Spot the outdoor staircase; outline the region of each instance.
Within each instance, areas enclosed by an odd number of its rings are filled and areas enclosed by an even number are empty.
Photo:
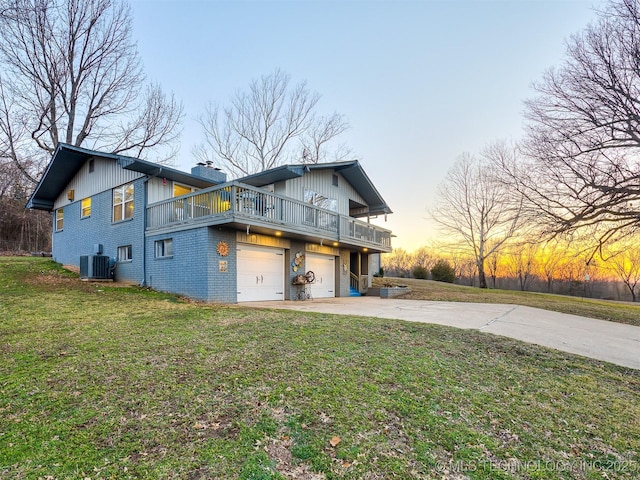
[[[359,297],[361,296],[358,286],[359,288],[359,277],[352,272],[350,274],[350,297]]]

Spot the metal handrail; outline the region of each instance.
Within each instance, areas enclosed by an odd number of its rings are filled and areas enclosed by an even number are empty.
[[[263,222],[277,223],[280,228],[303,225],[325,232],[330,237],[334,237],[339,240],[352,241],[391,248],[391,231],[362,221],[291,198],[238,182],[229,182],[223,184],[151,204],[147,208],[147,228],[151,229],[183,224],[207,217],[221,219],[228,217],[244,217],[248,220],[253,219]]]

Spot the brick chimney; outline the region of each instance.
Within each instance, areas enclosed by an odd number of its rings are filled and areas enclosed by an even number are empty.
[[[214,167],[212,162],[204,163],[200,162],[191,169],[191,175],[197,176],[208,179],[216,183],[224,183],[227,181],[227,177],[226,173],[222,172],[220,168]]]

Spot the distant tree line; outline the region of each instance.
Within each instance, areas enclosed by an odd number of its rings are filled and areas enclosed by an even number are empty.
[[[0,167],[0,252],[51,252],[52,214],[45,212],[25,209],[25,205],[31,192],[32,186],[24,177],[16,166],[10,162],[1,162]]]
[[[536,239],[528,241],[514,239],[499,250],[495,250],[488,259],[486,275],[489,288],[495,288],[561,294],[637,302],[640,291],[640,245],[625,242],[609,245],[603,258],[594,259],[589,249],[580,245],[555,241],[541,242]],[[480,286],[476,259],[463,244],[444,244],[420,248],[412,253],[398,247],[391,253],[382,255],[382,266],[385,276],[448,281],[440,276],[445,264],[453,271],[454,283],[471,286]]]

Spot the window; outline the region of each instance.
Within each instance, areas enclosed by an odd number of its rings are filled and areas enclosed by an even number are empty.
[[[131,244],[126,246],[119,246],[117,252],[118,263],[119,262],[124,262],[131,261],[132,259],[132,248]]]
[[[198,190],[192,187],[180,184],[174,182],[173,187],[173,197],[177,197],[179,196],[188,194]]]
[[[158,258],[170,257],[173,256],[172,238],[167,239],[155,241],[155,257]]]
[[[335,212],[337,212],[337,200],[332,198],[327,197],[314,191],[305,189],[304,192],[304,202],[315,206],[321,208]]]
[[[133,182],[116,188],[113,191],[113,221],[116,222],[132,218],[134,210],[134,187]]]
[[[322,229],[335,230],[337,227],[337,216],[332,214],[309,207],[305,207],[304,212],[304,223],[315,226]],[[304,202],[318,208],[331,211],[332,212],[337,212],[337,199],[329,198],[312,190],[304,189]]]
[[[64,214],[63,209],[57,209],[55,213],[55,231],[59,231],[63,230],[64,222]]]
[[[94,159],[90,159],[89,162],[89,173],[93,173],[94,171]]]
[[[86,198],[81,201],[81,218],[89,217],[91,214],[91,198],[89,197],[90,198]]]
[[[339,179],[338,175],[334,174],[333,174],[332,178],[332,182],[333,186],[339,187]]]

